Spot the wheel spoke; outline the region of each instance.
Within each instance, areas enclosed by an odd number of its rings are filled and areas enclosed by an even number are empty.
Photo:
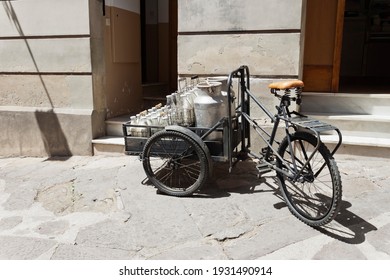
[[[341,198],[341,182],[337,167],[327,148],[321,142],[316,151],[317,140],[313,135],[303,132],[297,132],[291,136],[291,152],[286,138],[280,143],[279,152],[284,161],[278,160],[278,165],[284,169],[293,170],[295,169],[288,168],[295,162],[297,168],[295,176],[291,176],[295,179],[289,178],[279,171],[278,176],[280,180],[283,194],[287,204],[291,212],[306,223],[315,226],[326,224],[333,219],[336,214]]]
[[[207,178],[208,172],[208,161],[206,157],[206,152],[190,137],[177,131],[167,131],[163,130],[155,134],[149,139],[145,145],[143,155],[143,163],[145,171],[148,177],[155,186],[163,192],[169,194],[177,196],[183,196],[191,194],[203,184]]]

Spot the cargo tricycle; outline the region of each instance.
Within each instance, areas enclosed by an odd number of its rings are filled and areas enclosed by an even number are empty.
[[[167,104],[157,116],[161,121],[156,123],[156,114],[149,115],[150,121],[137,122],[131,121],[123,125],[126,153],[133,155],[139,155],[148,179],[160,192],[174,196],[188,196],[200,190],[212,173],[213,163],[217,161],[228,163],[229,173],[242,159],[253,158],[260,176],[271,171],[275,171],[277,181],[286,204],[293,215],[310,226],[321,226],[330,222],[337,215],[342,195],[342,183],[336,162],[333,156],[342,143],[342,134],[337,127],[312,118],[290,109],[292,103],[301,105],[304,82],[297,80],[275,82],[269,85],[270,91],[279,101],[274,114],[250,91],[250,78],[249,67],[244,65],[231,72],[226,80],[224,90],[222,83],[211,79],[199,84],[193,89],[192,95],[180,94],[181,102],[172,100],[173,96],[167,96]],[[273,124],[270,132],[259,124],[257,120],[251,117],[250,110],[256,105]],[[339,141],[331,151],[320,139],[323,133],[336,135]],[[256,135],[266,145],[257,152],[251,150],[251,135]],[[192,98],[193,122],[188,116],[192,106],[188,99]],[[284,134],[279,142],[277,135]],[[187,101],[183,102],[187,95]]]

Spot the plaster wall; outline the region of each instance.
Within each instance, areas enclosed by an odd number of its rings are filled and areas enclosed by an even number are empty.
[[[91,139],[104,133],[104,125],[105,103],[102,96],[104,83],[100,79],[104,74],[104,64],[96,58],[102,55],[98,46],[102,39],[101,25],[103,21],[99,20],[91,24],[90,18],[96,19],[95,15],[102,17],[101,0],[33,0],[21,0],[17,1],[0,1],[0,125],[2,133],[0,137],[0,156],[53,156],[92,155]]]
[[[0,1],[0,37],[38,36],[59,35],[76,35],[89,34],[89,0],[69,0],[65,1],[57,0],[20,0],[16,1]]]
[[[253,75],[265,77],[297,77],[300,71],[301,51],[301,45],[302,39],[301,32],[303,0],[283,0],[279,1],[265,0],[260,1],[256,0],[245,1],[245,6],[241,1],[228,0],[224,1],[216,0],[202,0],[196,1],[184,0],[178,2],[178,59],[179,63],[178,72],[182,75],[217,75],[226,74],[243,64],[247,64],[250,68]]]
[[[299,70],[300,33],[254,34],[249,34],[241,33],[243,34],[184,35],[180,35],[178,40],[179,48],[179,63],[178,68],[180,74],[189,75],[197,74],[206,75],[221,75],[230,73],[241,65],[248,65],[252,75],[268,77],[273,76],[273,77],[284,76],[297,77]]]
[[[223,0],[179,0],[178,5],[178,71],[180,76],[187,77],[194,75],[205,76],[214,76],[227,75],[242,65],[248,65],[251,76],[251,92],[273,112],[278,100],[269,93],[268,84],[276,80],[300,78],[302,65],[302,45],[303,39],[302,28],[305,0],[251,0],[245,1]],[[258,123],[270,128],[271,124],[264,113],[253,106],[251,116],[258,119]],[[260,148],[261,143],[253,143],[253,145]],[[253,137],[254,142],[259,138]]]
[[[302,0],[248,0],[244,1],[224,0],[178,0],[178,7],[179,11],[178,16],[179,23],[178,32],[208,31],[219,31],[234,30],[238,31],[259,30],[275,30],[300,29],[301,25],[301,20]]]
[[[83,38],[52,38],[44,39],[40,38],[36,39],[3,39],[0,46],[1,62],[1,68],[3,72],[19,72],[23,73],[30,72],[40,73],[55,72],[55,73],[62,72],[73,73],[82,72],[91,73],[91,64],[90,41],[89,37]]]

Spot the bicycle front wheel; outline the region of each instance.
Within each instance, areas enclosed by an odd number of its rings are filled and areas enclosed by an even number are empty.
[[[144,146],[143,155],[143,166],[146,174],[150,181],[162,192],[169,195],[178,196],[186,196],[190,195],[202,187],[207,180],[209,172],[209,160],[205,148],[198,144],[195,140],[185,133],[174,131],[168,131],[164,130],[158,132],[151,137]]]
[[[321,142],[318,151],[314,152],[317,145],[317,138],[312,134],[305,132],[297,132],[290,136],[291,146],[286,136],[280,145],[278,153],[284,160],[278,159],[277,162],[278,167],[286,172],[276,172],[281,184],[282,194],[291,213],[305,223],[311,226],[321,226],[326,224],[333,220],[338,213],[339,206],[341,201],[342,193],[341,178],[335,161],[326,146]],[[290,174],[288,177],[285,173]]]

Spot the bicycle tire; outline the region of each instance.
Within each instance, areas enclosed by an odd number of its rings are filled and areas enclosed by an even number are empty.
[[[317,227],[322,226],[332,221],[338,213],[342,197],[342,187],[340,174],[336,162],[325,145],[321,142],[318,150],[303,171],[301,176],[297,180],[293,180],[281,172],[276,172],[279,179],[283,196],[286,203],[291,213],[299,219],[310,226]],[[317,138],[313,135],[307,132],[297,132],[292,134],[290,139],[297,165],[302,169],[303,164],[313,151],[317,144]],[[288,165],[293,166],[289,150],[289,143],[287,135],[280,144],[278,152],[281,157],[287,161]],[[279,158],[277,161],[277,167],[287,171],[287,168]],[[321,171],[323,164],[325,165]]]
[[[171,130],[163,130],[156,133],[149,138],[144,147],[142,157],[144,170],[148,178],[155,187],[163,193],[174,196],[182,197],[191,195],[202,187],[208,179],[209,173],[209,163],[208,154],[204,147],[200,145],[191,137],[185,133]]]

